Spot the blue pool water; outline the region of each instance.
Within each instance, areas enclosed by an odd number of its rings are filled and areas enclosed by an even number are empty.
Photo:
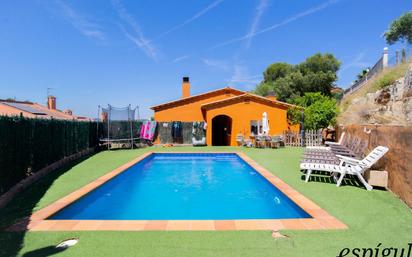
[[[157,153],[149,156],[104,184],[55,214],[48,219],[57,220],[65,219],[86,220],[211,220],[234,219],[272,219],[305,218],[311,217],[239,157],[235,154],[163,154]]]

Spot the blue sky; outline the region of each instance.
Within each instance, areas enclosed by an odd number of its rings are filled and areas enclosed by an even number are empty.
[[[261,80],[264,69],[273,62],[299,63],[309,56],[319,52],[331,52],[342,62],[338,85],[344,87],[348,86],[362,68],[373,65],[380,55],[385,44],[382,34],[388,27],[391,21],[412,8],[412,2],[404,0],[244,0],[163,1],[143,0],[138,1],[114,0],[89,1],[79,0],[71,1],[55,0],[41,1],[5,0],[0,3],[0,98],[10,97],[44,103],[48,86],[58,99],[58,109],[71,108],[75,114],[97,117],[97,105],[111,104],[115,106],[139,105],[141,117],[149,118],[152,114],[150,106],[177,99],[181,96],[181,76],[189,76],[192,84],[192,95],[227,86],[231,86],[243,90],[251,90]],[[393,45],[390,51],[398,47]]]

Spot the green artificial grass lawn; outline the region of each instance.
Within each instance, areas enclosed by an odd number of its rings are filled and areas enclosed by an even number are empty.
[[[155,231],[129,232],[94,231],[74,232],[0,232],[0,256],[48,256],[52,255],[73,256],[172,256],[178,257],[193,256],[310,256],[316,257],[337,256],[343,248],[375,248],[381,242],[380,251],[386,247],[400,247],[407,248],[407,244],[412,241],[412,214],[410,209],[390,192],[378,190],[368,191],[361,187],[350,185],[349,181],[339,189],[327,178],[305,184],[298,167],[300,156],[303,150],[299,148],[267,149],[254,149],[221,147],[217,148],[209,147],[204,148],[182,147],[169,148],[151,147],[146,149],[109,151],[99,153],[65,169],[51,174],[29,188],[12,201],[6,208],[0,211],[0,227],[5,227],[16,220],[44,207],[119,166],[147,151],[242,151],[287,183],[349,226],[348,230],[308,231],[281,231],[290,238],[272,239],[270,231],[199,231],[159,232]],[[72,237],[80,238],[78,244],[64,251],[59,252],[53,247],[63,240]]]

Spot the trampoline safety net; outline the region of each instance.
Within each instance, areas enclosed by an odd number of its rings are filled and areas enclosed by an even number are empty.
[[[110,143],[121,142],[127,143],[127,142],[131,143],[131,147],[133,147],[133,141],[139,138],[139,134],[141,123],[136,120],[136,111],[138,107],[132,109],[130,105],[126,107],[122,108],[114,107],[109,105],[105,108],[101,107],[101,111],[102,123],[101,121],[102,128],[101,141]]]

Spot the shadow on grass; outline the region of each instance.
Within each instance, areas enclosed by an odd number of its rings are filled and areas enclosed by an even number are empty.
[[[93,155],[89,155],[67,165],[56,171],[52,172],[39,180],[30,186],[24,191],[20,193],[4,208],[0,210],[0,256],[10,257],[17,256],[24,245],[24,238],[27,231],[26,230],[28,223],[28,219],[34,211],[37,204],[42,198],[56,179],[57,179],[66,172],[76,165],[90,158]],[[25,256],[48,256],[57,253],[56,250],[60,251],[52,246],[43,248],[37,249],[24,255]],[[18,232],[10,231],[4,231],[12,225],[16,228],[16,223],[19,228]]]
[[[336,184],[336,182],[329,172],[319,171],[313,171],[309,179],[309,182],[317,182],[331,184]],[[352,175],[346,175],[341,184],[341,186],[352,186],[360,188],[364,188],[363,184],[359,182],[359,181],[356,176]],[[301,177],[301,180],[305,180],[305,176],[304,173]]]
[[[25,253],[23,256],[24,257],[38,257],[42,256],[46,257],[47,256],[51,256],[55,254],[59,253],[67,249],[68,248],[57,248],[54,246],[49,246],[41,248]]]

